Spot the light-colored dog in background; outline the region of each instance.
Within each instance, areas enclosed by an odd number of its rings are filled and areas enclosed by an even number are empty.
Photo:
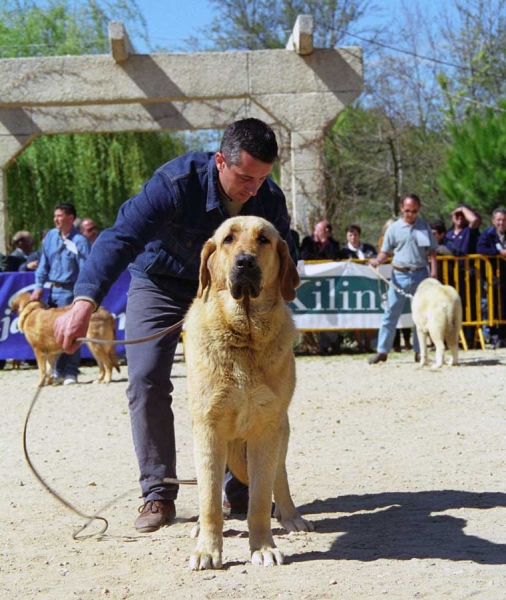
[[[11,306],[12,310],[18,313],[18,328],[23,333],[34,352],[39,370],[39,387],[53,383],[54,366],[58,357],[62,350],[56,343],[53,330],[55,320],[71,307],[45,308],[41,301],[31,301],[29,293],[24,292],[14,297]],[[119,373],[120,369],[114,344],[103,345],[89,342],[87,344],[99,367],[98,383],[110,383],[112,376],[112,369],[115,368]],[[104,340],[115,340],[115,322],[113,316],[105,308],[100,307],[92,316],[86,337]]]
[[[288,409],[295,386],[295,365],[293,348],[296,332],[291,313],[285,302],[295,299],[299,278],[286,244],[272,224],[259,217],[235,217],[224,222],[202,250],[198,293],[185,319],[185,348],[199,496],[199,523],[194,532],[198,537],[196,549],[190,558],[190,569],[195,570],[221,568],[223,540],[222,487],[226,465],[239,480],[249,485],[248,528],[252,564],[270,566],[283,563],[284,556],[274,543],[271,528],[272,497],[275,501],[275,515],[287,531],[313,531],[313,525],[299,514],[291,498],[285,465],[289,436]]]
[[[454,287],[445,285],[433,278],[427,278],[419,285],[412,300],[412,314],[420,345],[420,366],[428,365],[427,346],[427,338],[430,337],[436,349],[436,359],[432,368],[437,369],[443,366],[445,349],[445,341],[451,354],[448,365],[458,365],[459,338],[462,322],[462,305],[460,297]]]

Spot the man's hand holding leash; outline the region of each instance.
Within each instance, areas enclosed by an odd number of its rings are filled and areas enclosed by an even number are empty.
[[[92,302],[85,300],[76,300],[70,310],[56,320],[54,327],[54,333],[56,342],[62,346],[65,353],[72,354],[82,344],[75,340],[86,337],[90,320],[95,308]]]

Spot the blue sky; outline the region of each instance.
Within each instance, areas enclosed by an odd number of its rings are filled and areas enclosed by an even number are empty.
[[[184,44],[184,39],[192,35],[198,35],[200,29],[211,23],[213,17],[217,15],[216,11],[207,0],[136,0],[139,8],[147,21],[151,45],[165,47],[170,51],[180,50]],[[403,0],[372,0],[375,4],[385,10],[385,14],[395,18],[396,11],[401,7]],[[423,11],[434,11],[441,6],[441,0],[423,0]],[[132,41],[138,53],[145,53],[149,50],[140,41],[133,38]]]
[[[184,39],[191,35],[198,35],[199,29],[210,23],[216,14],[207,0],[136,0],[139,8],[147,21],[150,40],[152,46],[164,46],[173,51],[184,43]],[[136,50],[141,53],[148,51],[138,40],[132,39]]]

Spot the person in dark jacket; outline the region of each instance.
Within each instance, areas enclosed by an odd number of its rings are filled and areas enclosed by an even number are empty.
[[[360,242],[361,233],[361,229],[359,225],[353,224],[347,227],[346,234],[347,242],[341,250],[341,258],[358,259],[362,260],[375,257],[377,254],[376,248],[372,245],[367,243]]]
[[[301,244],[300,255],[300,260],[338,260],[341,258],[339,242],[333,238],[332,227],[328,220],[321,220],[315,226],[313,235],[304,237]]]
[[[238,214],[260,216],[274,224],[287,244],[294,262],[297,258],[290,230],[290,221],[284,194],[269,176],[278,155],[278,147],[274,131],[265,123],[253,117],[231,123],[224,133],[219,151],[215,153],[192,152],[176,158],[159,168],[138,194],[122,205],[114,225],[99,235],[76,284],[74,306],[55,325],[55,337],[67,353],[77,348],[76,338],[85,336],[90,318],[122,271],[128,267],[132,276],[128,298],[125,329],[127,339],[143,338],[179,323],[186,313],[198,289],[201,250],[204,244],[227,218]],[[181,324],[172,333],[145,343],[126,346],[129,380],[127,392],[135,451],[139,466],[143,505],[134,527],[141,533],[152,532],[174,521],[178,485],[165,480],[177,477],[171,370],[182,328]]]
[[[500,256],[506,258],[506,208],[501,207],[494,209],[492,217],[492,227],[489,228],[480,235],[477,245],[477,252],[482,255],[498,257],[498,263],[496,266],[494,263],[494,272],[497,273],[496,267],[498,267],[499,276],[494,275],[494,301],[495,307],[494,319],[499,320],[506,320],[506,260],[501,259]],[[491,342],[496,347],[506,347],[506,324],[499,324],[490,330]]]

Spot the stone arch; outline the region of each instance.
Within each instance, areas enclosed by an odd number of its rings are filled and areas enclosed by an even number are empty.
[[[171,131],[225,128],[234,119],[249,116],[259,117],[271,124],[278,134],[280,143],[281,184],[290,206],[294,226],[304,233],[308,232],[310,214],[314,199],[323,193],[323,137],[339,113],[359,95],[363,83],[362,53],[360,48],[313,49],[313,18],[299,15],[286,49],[242,52],[216,52],[177,54],[135,54],[121,22],[111,22],[109,28],[111,53],[107,55],[0,59],[0,77],[3,89],[0,98],[0,164],[2,171],[0,182],[0,251],[5,251],[7,243],[6,169],[32,140],[41,135],[71,133]]]

